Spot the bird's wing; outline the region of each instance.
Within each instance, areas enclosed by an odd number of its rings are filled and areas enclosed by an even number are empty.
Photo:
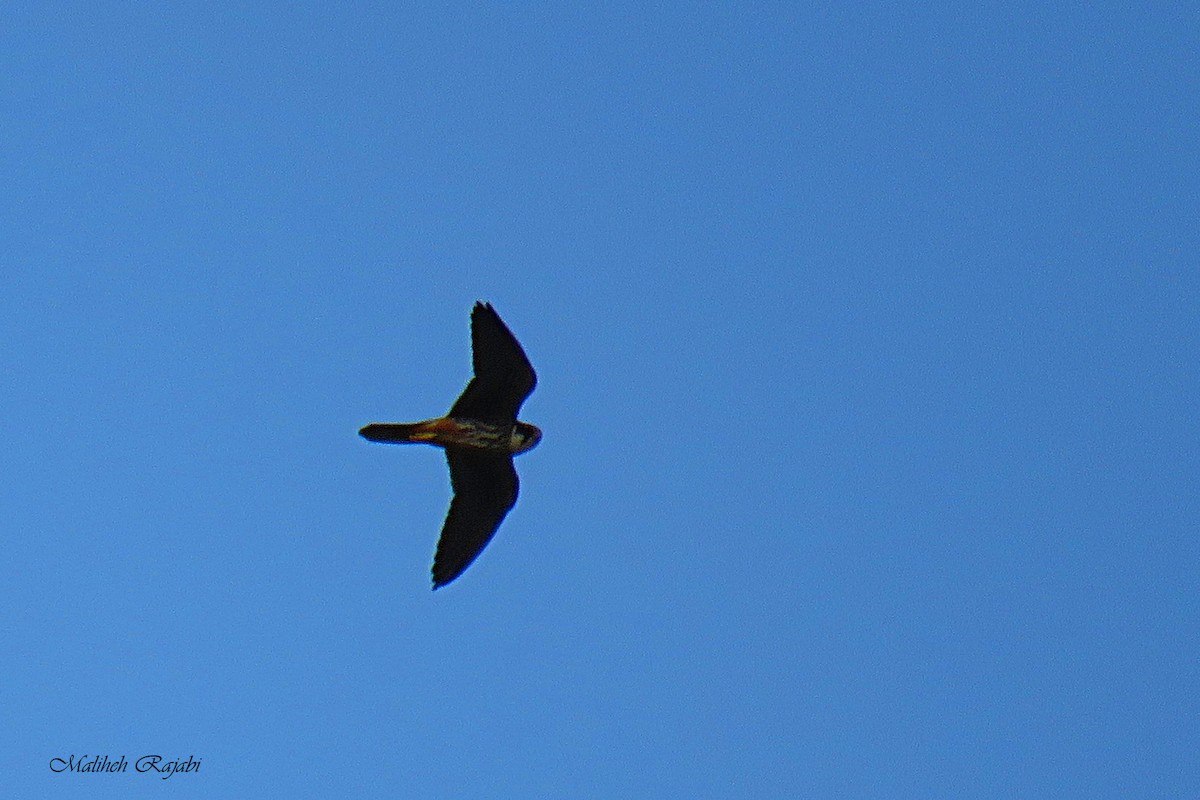
[[[520,345],[490,304],[477,302],[473,309],[471,319],[474,377],[448,413],[452,417],[471,418],[489,422],[510,423],[516,420],[520,406],[536,386],[536,373]]]
[[[517,501],[519,482],[510,455],[453,448],[448,448],[446,452],[454,495],[439,540],[432,570],[434,587],[438,588],[454,580],[468,567],[490,541],[504,517]]]

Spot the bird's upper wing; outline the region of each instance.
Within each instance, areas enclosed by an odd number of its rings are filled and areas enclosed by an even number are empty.
[[[472,563],[493,536],[504,517],[517,501],[519,481],[510,455],[455,448],[448,448],[446,452],[454,495],[439,540],[432,570],[434,587],[438,588],[454,580]]]
[[[492,422],[507,423],[515,422],[520,406],[536,386],[536,373],[520,345],[490,304],[477,302],[473,309],[471,319],[474,377],[448,413],[452,417],[469,418]]]

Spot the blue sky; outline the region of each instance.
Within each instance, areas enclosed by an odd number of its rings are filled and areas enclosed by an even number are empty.
[[[79,3],[6,7],[0,26],[0,293],[3,507],[0,787],[15,798],[163,797],[156,775],[52,773],[50,759],[79,756],[201,758],[200,772],[169,778],[173,797],[1188,798],[1200,793],[1198,302],[1200,19],[1184,7],[722,4],[288,5]],[[518,460],[523,496],[491,545],[458,582],[433,594],[427,572],[450,492],[443,456],[434,449],[372,446],[355,435],[363,423],[442,414],[469,378],[468,314],[475,299],[491,300],[524,344],[541,378],[522,415],[546,431],[542,445]]]

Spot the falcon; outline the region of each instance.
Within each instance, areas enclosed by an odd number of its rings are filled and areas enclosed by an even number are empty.
[[[438,542],[432,570],[433,586],[435,590],[455,580],[480,555],[517,499],[519,483],[512,457],[536,447],[543,433],[535,426],[516,420],[520,407],[536,386],[536,374],[522,348],[491,305],[478,301],[471,312],[471,326],[474,376],[445,416],[414,423],[371,423],[358,432],[369,441],[387,443],[425,443],[444,448],[449,467],[453,496]]]

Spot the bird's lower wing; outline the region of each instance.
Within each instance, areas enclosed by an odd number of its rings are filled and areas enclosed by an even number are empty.
[[[519,484],[511,456],[449,447],[446,451],[454,494],[439,540],[432,570],[434,587],[438,588],[454,580],[470,565],[492,538],[501,522],[516,502]]]

